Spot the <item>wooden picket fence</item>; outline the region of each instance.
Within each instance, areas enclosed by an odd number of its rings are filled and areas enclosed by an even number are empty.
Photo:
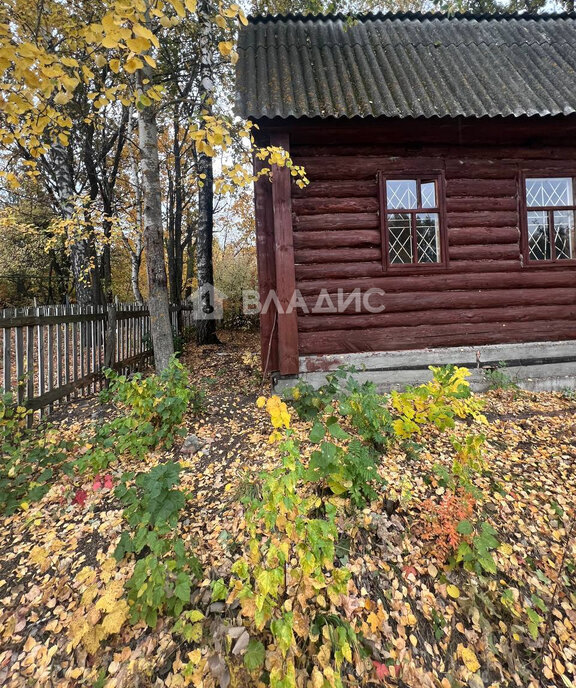
[[[59,403],[100,390],[104,382],[103,369],[109,368],[128,373],[147,365],[153,357],[151,341],[149,312],[144,305],[129,303],[117,303],[105,306],[54,305],[0,310],[1,349],[0,354],[0,384],[5,392],[12,392],[19,403],[43,415],[49,412]],[[180,333],[181,326],[192,326],[192,306],[171,307],[171,319],[174,332]]]

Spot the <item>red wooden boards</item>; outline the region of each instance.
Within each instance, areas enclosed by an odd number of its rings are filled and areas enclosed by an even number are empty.
[[[277,284],[285,294],[295,285],[311,308],[321,291],[350,293],[355,289],[378,288],[386,292],[379,301],[386,309],[379,314],[367,312],[309,313],[283,321],[287,339],[278,343],[279,361],[298,344],[300,354],[372,351],[488,343],[576,339],[574,320],[576,301],[576,268],[572,266],[522,266],[519,211],[520,174],[576,176],[576,149],[569,144],[576,136],[576,116],[560,118],[477,120],[366,121],[360,124],[349,121],[260,123],[261,129],[286,142],[289,134],[294,163],[304,165],[311,182],[304,190],[291,185],[290,203],[286,198],[290,184],[286,174],[272,193],[280,215],[275,217],[275,262],[284,272]],[[410,174],[441,173],[445,179],[446,232],[449,263],[447,268],[433,266],[386,272],[381,263],[377,174],[381,169],[388,175],[410,178]],[[293,274],[285,263],[292,260]]]

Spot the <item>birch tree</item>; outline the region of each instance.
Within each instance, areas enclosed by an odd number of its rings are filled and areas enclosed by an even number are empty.
[[[233,29],[238,21],[246,22],[239,6],[219,4],[209,15],[197,11],[196,0],[101,0],[97,2],[56,0],[21,3],[17,0],[0,0],[0,77],[4,86],[0,95],[0,146],[25,145],[30,153],[28,174],[35,175],[34,162],[54,148],[55,140],[64,150],[69,144],[68,134],[74,123],[63,107],[73,99],[76,88],[92,88],[88,95],[97,111],[114,102],[138,109],[138,140],[143,202],[143,238],[146,254],[151,330],[157,368],[161,370],[167,365],[173,350],[163,239],[161,189],[158,158],[158,112],[165,98],[161,75],[156,66],[160,46],[181,23],[211,22],[220,28],[230,26],[231,39],[218,42],[218,51],[233,62],[237,58],[233,43]],[[199,155],[213,156],[232,142],[226,120],[206,114],[192,135]],[[282,151],[271,148],[258,151],[257,155],[269,162],[260,173],[267,174],[273,165],[289,165],[293,174],[304,184],[302,171],[292,165],[289,156]],[[246,166],[238,165],[226,170],[227,178],[220,186],[222,191],[255,181]],[[107,83],[97,82],[95,67],[103,68],[115,78]],[[69,208],[67,180],[61,174],[63,207]],[[17,183],[17,175],[11,170],[4,175],[7,183]],[[50,22],[51,32],[38,31],[43,22]],[[243,134],[250,137],[249,126]]]

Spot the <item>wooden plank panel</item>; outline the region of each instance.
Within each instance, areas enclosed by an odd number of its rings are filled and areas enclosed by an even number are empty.
[[[360,229],[376,229],[380,226],[378,213],[345,213],[337,214],[325,214],[301,216],[294,219],[294,230],[301,231],[305,230]]]
[[[312,198],[293,199],[292,204],[294,212],[299,216],[310,215],[342,213],[377,213],[379,210],[379,202],[376,196],[369,197],[327,198],[318,197]]]
[[[519,161],[509,162],[498,160],[480,160],[476,158],[468,159],[447,157],[445,160],[445,169],[447,178],[459,177],[460,178],[465,177],[474,180],[488,179],[491,180],[500,179],[507,180],[514,179],[519,169]]]
[[[309,249],[301,249],[294,251],[294,257],[296,264],[325,263],[330,263],[339,262],[349,264],[347,263],[378,260],[381,256],[381,248],[351,248],[343,247],[341,248]]]
[[[457,227],[457,228],[472,227],[513,227],[518,225],[518,213],[515,211],[476,211],[472,208],[469,212],[449,212],[447,215],[447,222],[448,228]]]
[[[446,182],[446,186],[447,204],[451,203],[449,199],[462,197],[469,198],[489,198],[516,197],[517,191],[516,177],[512,176],[504,179],[492,180],[474,178],[458,176],[454,177],[447,175]]]
[[[334,155],[328,158],[298,157],[293,160],[296,164],[304,166],[307,175],[313,182],[317,180],[350,180],[371,179],[380,171],[384,171],[388,174],[393,175],[420,174],[432,174],[440,172],[444,169],[444,161],[437,157],[399,158],[394,156],[372,157],[351,157]],[[502,171],[497,178],[506,177],[506,172]],[[455,166],[453,177],[458,174]],[[491,169],[487,167],[486,174],[490,173]]]
[[[15,330],[15,357],[16,375],[17,393],[16,393],[18,404],[22,404],[25,398],[24,365],[24,327],[17,327]]]
[[[518,243],[515,244],[492,244],[468,245],[451,245],[449,248],[449,257],[450,261],[490,259],[495,260],[516,260],[520,261],[520,247]],[[456,270],[458,266],[454,266]]]
[[[280,373],[286,375],[298,373],[299,366],[298,355],[298,337],[297,318],[295,310],[289,311],[290,304],[295,292],[295,278],[294,253],[292,235],[291,178],[289,169],[284,167],[273,168],[272,195],[274,218],[274,229],[276,276],[276,287],[278,299],[283,312],[278,312],[278,356]],[[289,135],[279,132],[271,136],[271,145],[281,147],[285,150],[289,151]]]
[[[507,244],[511,243],[518,244],[520,239],[520,232],[518,227],[500,227],[496,228],[476,227],[469,227],[465,228],[451,228],[448,232],[448,241],[451,246],[461,245],[484,244],[492,245],[495,244]]]
[[[383,308],[388,312],[412,312],[427,309],[465,309],[501,307],[505,306],[568,305],[576,304],[576,288],[535,289],[489,289],[473,291],[452,291],[389,293],[384,291],[367,294],[365,300],[360,292],[355,302],[350,297],[351,292],[348,288],[340,294],[325,292],[319,296],[304,296],[304,302],[309,311],[320,310],[331,302],[340,313],[353,313],[358,310],[357,301],[362,313],[369,313],[371,309]]]
[[[382,277],[385,273],[380,262],[371,262],[310,264],[308,265],[296,265],[296,280],[300,280],[336,278],[348,277],[353,278]],[[512,271],[516,272],[521,269],[520,260],[459,260],[457,266],[451,265],[449,269],[460,273]],[[438,272],[447,273],[448,269],[431,266],[426,268],[426,275],[431,276]],[[422,275],[422,269],[412,271],[415,277]],[[411,275],[411,269],[402,270],[404,276]],[[393,275],[398,276],[398,270]]]
[[[275,289],[276,279],[274,239],[274,222],[272,192],[272,185],[267,178],[260,178],[255,184],[255,215],[258,277],[260,304],[265,304],[271,290]],[[273,305],[260,314],[260,340],[262,372],[266,375],[279,369],[278,352],[277,313]],[[254,157],[254,168],[256,173],[264,167],[264,162]],[[141,329],[145,321],[141,319]]]
[[[448,196],[446,202],[446,208],[448,213],[453,213],[475,211],[504,211],[517,212],[518,202],[516,197],[512,196],[495,197],[494,195],[484,197],[472,196],[455,196],[457,197]],[[452,179],[448,184],[453,184]]]
[[[489,308],[441,309],[421,310],[365,314],[337,315],[306,315],[299,318],[299,332],[312,332],[334,330],[353,330],[375,328],[416,327],[423,325],[438,325],[462,323],[521,322],[566,320],[572,318],[576,319],[576,305],[509,306]]]
[[[456,324],[432,326],[388,328],[382,329],[366,329],[357,331],[337,330],[326,332],[300,333],[300,355],[315,354],[323,354],[371,351],[387,351],[450,346],[478,345],[496,343],[521,342],[529,342],[568,339],[576,339],[576,322],[568,320],[554,322],[546,321],[533,321],[529,323],[516,323]]]
[[[517,289],[538,287],[547,288],[560,287],[576,287],[576,270],[568,269],[552,271],[533,269],[523,269],[519,267],[514,271],[483,273],[469,273],[425,274],[405,276],[382,276],[375,278],[354,278],[315,280],[300,280],[296,285],[303,295],[317,295],[321,289],[325,289],[330,293],[335,293],[340,289],[348,293],[355,289],[379,288],[389,293],[402,293],[459,290],[496,289]]]
[[[330,198],[363,197],[377,197],[378,190],[378,186],[375,178],[361,181],[347,180],[323,181],[312,181],[306,186],[302,188],[293,185],[292,192],[293,199],[308,198],[312,197],[319,198],[323,197]]]
[[[276,126],[284,128],[288,126],[295,145],[333,145],[335,140],[341,143],[345,141],[369,145],[387,145],[396,140],[408,145],[444,143],[453,146],[455,141],[465,146],[498,145],[507,146],[519,144],[528,148],[534,147],[535,140],[542,146],[555,145],[576,139],[576,117],[569,115],[555,118],[538,118],[532,117],[467,119],[463,117],[419,120],[388,119],[383,127],[381,119],[356,121],[336,120],[317,123],[301,120],[266,123],[271,129]]]
[[[34,385],[35,381],[34,370],[34,327],[28,326],[26,329],[26,399],[31,400],[34,396]],[[32,418],[27,419],[31,422]]]
[[[495,161],[502,160],[508,162],[514,162],[519,159],[538,160],[557,160],[566,161],[576,158],[576,147],[572,145],[561,146],[545,145],[534,147],[525,146],[519,147],[512,145],[491,145],[487,144],[480,146],[464,142],[455,147],[454,140],[447,143],[452,145],[431,141],[419,150],[410,146],[398,139],[394,140],[390,139],[386,142],[381,142],[377,144],[367,144],[350,142],[346,145],[320,145],[292,146],[292,155],[296,158],[344,156],[381,157],[389,156],[407,158],[424,154],[428,156],[439,157],[449,156],[467,159],[487,159]]]
[[[294,232],[293,241],[295,249],[349,247],[366,245],[379,246],[381,239],[380,231],[374,230],[359,230],[352,232],[348,230],[330,230],[326,231],[318,231]]]
[[[12,389],[11,374],[11,360],[12,338],[12,329],[5,327],[2,332],[3,338],[3,391],[8,392]]]

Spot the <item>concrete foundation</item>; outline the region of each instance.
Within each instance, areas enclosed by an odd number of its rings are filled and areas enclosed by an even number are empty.
[[[485,391],[489,385],[488,371],[499,367],[504,363],[503,371],[508,379],[522,389],[534,391],[560,391],[564,389],[576,389],[576,341],[527,343],[411,350],[407,351],[359,353],[300,357],[300,376],[278,379],[275,384],[275,391],[280,392],[294,385],[300,378],[319,388],[326,380],[326,374],[342,365],[352,365],[359,371],[354,376],[361,381],[368,380],[375,382],[379,390],[383,392],[423,383],[431,379],[430,365],[438,366],[452,364],[467,367],[473,373],[469,380],[474,391]]]

